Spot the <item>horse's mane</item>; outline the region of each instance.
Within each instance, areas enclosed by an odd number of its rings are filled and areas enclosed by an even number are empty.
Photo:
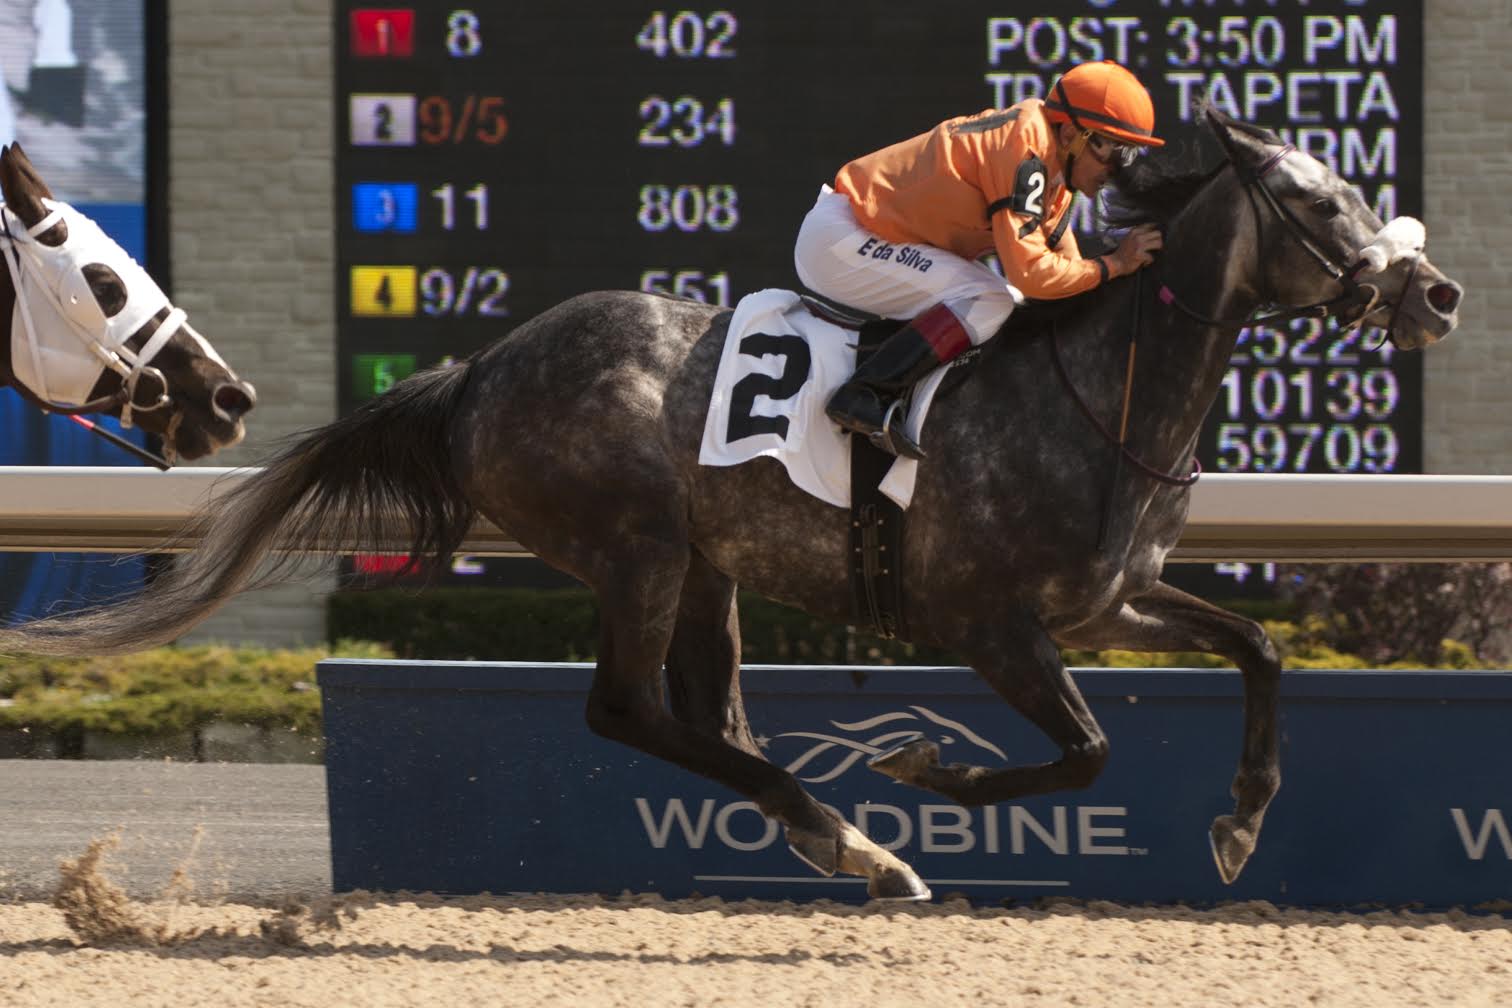
[[[1154,151],[1115,171],[1105,202],[1104,217],[1110,228],[1127,228],[1143,223],[1168,224],[1190,201],[1192,197],[1226,165],[1226,159],[1204,168],[1202,148],[1195,144],[1189,147]],[[1199,117],[1216,117],[1231,130],[1244,133],[1266,144],[1281,144],[1283,139],[1271,130],[1229,117],[1204,104],[1197,111]]]
[[[1104,203],[1105,222],[1112,228],[1129,228],[1143,223],[1167,224],[1186,207],[1195,193],[1222,169],[1224,163],[1206,169],[1185,167],[1183,163],[1154,155],[1147,156],[1118,171],[1112,181]]]

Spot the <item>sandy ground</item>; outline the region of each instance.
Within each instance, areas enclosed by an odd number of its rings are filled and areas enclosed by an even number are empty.
[[[1512,921],[1499,915],[1301,912],[1250,902],[1216,910],[1130,907],[1106,903],[1053,903],[1031,909],[973,907],[962,901],[900,906],[663,900],[648,896],[465,898],[359,893],[273,907],[213,901],[198,893],[187,869],[177,872],[159,901],[133,901],[113,880],[108,837],[60,867],[60,885],[51,903],[0,897],[0,1005],[386,1006],[391,1005],[865,1005],[1384,1005],[1504,1005],[1512,1003]]]

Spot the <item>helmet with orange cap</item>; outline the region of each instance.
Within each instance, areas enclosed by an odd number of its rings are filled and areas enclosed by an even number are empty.
[[[1070,69],[1058,79],[1044,103],[1045,116],[1053,123],[1070,122],[1081,130],[1104,135],[1120,143],[1140,147],[1160,147],[1165,142],[1154,136],[1154,114],[1153,103],[1147,90],[1129,70],[1111,61],[1081,63]]]

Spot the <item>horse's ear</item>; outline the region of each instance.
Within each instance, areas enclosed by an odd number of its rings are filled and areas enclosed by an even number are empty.
[[[0,186],[3,190],[5,204],[29,227],[43,219],[48,211],[42,202],[43,198],[52,198],[52,192],[38,174],[19,143],[13,143],[0,150]]]
[[[1219,109],[1204,97],[1194,103],[1194,112],[1198,121],[1207,127],[1218,141],[1228,159],[1236,164],[1249,163],[1263,155],[1263,147],[1246,129],[1235,129],[1237,121]]]
[[[1219,142],[1229,160],[1238,160],[1241,155],[1230,128],[1232,120],[1204,96],[1194,102],[1193,109],[1196,120],[1207,128]]]

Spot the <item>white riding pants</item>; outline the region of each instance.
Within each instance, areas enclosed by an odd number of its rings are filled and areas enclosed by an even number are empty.
[[[960,319],[973,345],[978,345],[996,333],[1022,298],[1001,276],[984,265],[931,245],[909,245],[890,243],[865,229],[856,220],[848,197],[825,185],[802,223],[795,249],[795,265],[799,279],[810,289],[835,302],[889,318],[910,320],[937,304],[946,304]]]

